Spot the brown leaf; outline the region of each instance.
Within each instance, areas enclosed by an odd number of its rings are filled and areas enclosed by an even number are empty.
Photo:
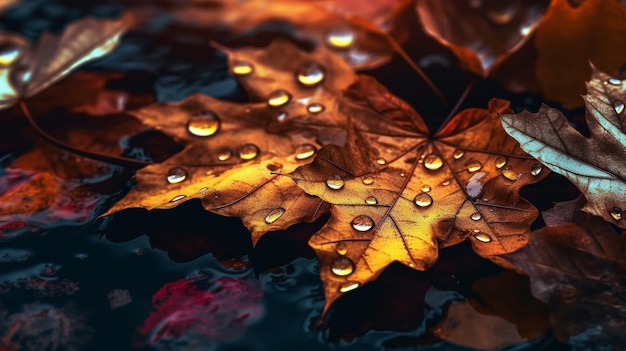
[[[9,107],[22,97],[32,97],[85,63],[106,55],[116,47],[122,34],[134,23],[134,17],[128,14],[117,20],[99,20],[92,18],[82,19],[70,24],[59,37],[46,32],[41,37],[35,48],[29,42],[15,35],[4,35],[7,47],[3,49],[0,59],[0,79],[3,83],[0,89],[0,109]]]
[[[316,250],[321,266],[321,276],[325,286],[326,303],[325,310],[342,294],[374,279],[394,260],[421,271],[429,268],[438,257],[438,248],[456,244],[471,236],[475,252],[487,257],[516,250],[527,242],[530,222],[538,215],[533,206],[519,197],[516,191],[524,185],[538,181],[548,173],[535,168],[535,161],[524,153],[499,125],[498,113],[509,111],[508,102],[493,99],[487,109],[469,109],[461,112],[431,138],[427,135],[425,124],[413,112],[406,115],[413,126],[391,134],[375,135],[353,130],[345,147],[326,146],[317,154],[313,163],[299,168],[291,174],[295,182],[307,192],[333,204],[330,221],[308,242]],[[365,83],[361,80],[353,89],[385,95],[389,94],[372,80]],[[387,111],[378,112],[369,107],[350,113],[355,124],[364,113],[389,115]],[[385,99],[372,97],[368,101],[379,101]],[[358,141],[362,146],[352,147]]]
[[[583,210],[601,217],[625,229],[626,223],[622,220],[623,212],[626,207],[626,165],[623,160],[626,153],[626,135],[624,131],[624,101],[626,101],[626,83],[594,69],[591,80],[587,84],[588,94],[584,96],[587,123],[591,136],[587,138],[570,126],[564,115],[558,110],[543,105],[536,114],[525,111],[516,115],[502,115],[502,123],[507,133],[519,141],[523,149],[555,172],[565,176],[580,189],[588,201]]]
[[[453,1],[417,0],[417,9],[424,31],[450,49],[459,59],[464,68],[479,75],[487,76],[500,63],[525,43],[538,24],[547,6],[547,2],[543,0],[523,1],[518,0],[490,1],[475,0],[471,1]]]
[[[587,78],[590,72],[588,65],[589,61],[605,72],[613,72],[626,63],[626,7],[618,1],[610,0],[587,0],[574,9],[566,0],[553,0],[542,23],[537,30],[534,42],[538,52],[538,59],[535,69],[535,73],[542,86],[546,98],[564,103],[569,108],[577,107],[581,105],[579,97],[584,91],[583,81]]]

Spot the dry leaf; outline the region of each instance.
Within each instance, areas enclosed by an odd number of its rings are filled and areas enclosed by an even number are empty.
[[[538,59],[535,68],[536,77],[542,85],[542,89],[546,98],[564,103],[568,108],[579,107],[581,103],[579,96],[585,91],[582,83],[589,75],[588,61],[593,62],[597,67],[606,72],[613,72],[626,63],[626,6],[618,1],[614,0],[587,0],[574,9],[566,0],[553,0],[543,20],[537,31],[534,40],[538,55]]]
[[[82,19],[69,25],[60,37],[47,33],[43,34],[35,48],[25,40],[15,35],[5,34],[0,40],[4,41],[0,55],[0,109],[10,107],[21,98],[33,96],[65,76],[78,67],[90,61],[106,55],[116,47],[122,34],[133,24],[134,20],[131,15],[126,15],[118,20],[99,20],[91,18]]]
[[[554,332],[558,339],[565,341],[594,327],[601,326],[603,330],[602,334],[588,336],[591,343],[598,346],[602,337],[612,345],[626,345],[625,335],[623,302],[626,297],[626,291],[623,279],[626,268],[626,237],[624,232],[619,233],[612,229],[610,225],[599,218],[579,211],[584,200],[579,199],[559,204],[542,214],[548,223],[558,225],[545,227],[533,232],[529,244],[516,252],[502,256],[517,268],[531,277],[531,288],[534,296],[543,301],[551,303],[551,321]]]
[[[196,0],[189,6],[176,10],[176,15],[181,21],[214,28],[226,28],[239,34],[258,31],[264,27],[275,26],[274,30],[284,24],[291,27],[287,34],[296,39],[304,39],[327,45],[352,66],[359,69],[376,67],[388,61],[393,51],[384,36],[394,30],[394,17],[408,8],[412,1],[404,0],[380,0],[364,2],[356,1],[313,0],[276,0],[269,2],[261,0],[236,1],[224,0]]]
[[[580,189],[588,201],[583,210],[601,217],[625,229],[626,223],[622,220],[623,212],[626,208],[626,165],[623,160],[626,153],[626,135],[624,131],[625,124],[624,120],[626,95],[626,82],[611,77],[593,68],[592,78],[587,84],[588,95],[583,96],[586,108],[586,120],[591,136],[587,138],[571,127],[563,114],[559,111],[544,105],[536,114],[525,111],[515,115],[502,115],[502,123],[507,133],[518,140],[524,150],[555,172],[565,176]]]
[[[485,257],[516,250],[527,242],[530,222],[537,216],[537,211],[516,193],[522,186],[539,180],[547,174],[538,163],[524,153],[514,141],[505,134],[499,123],[498,114],[508,111],[508,102],[495,99],[490,102],[488,109],[469,109],[461,112],[431,138],[422,119],[399,99],[394,98],[373,80],[363,78],[349,90],[347,96],[366,96],[367,100],[352,104],[352,121],[356,123],[367,113],[394,117],[387,120],[390,125],[406,110],[404,127],[399,132],[382,136],[353,131],[345,147],[328,146],[319,151],[312,164],[299,168],[291,174],[295,182],[308,193],[319,197],[333,205],[329,222],[310,239],[310,244],[315,250],[322,266],[320,274],[325,286],[326,303],[325,310],[343,293],[354,289],[376,278],[393,260],[424,271],[436,261],[439,248],[456,244],[470,237],[475,251]]]
[[[543,0],[523,1],[519,0],[491,1],[475,0],[463,1],[417,0],[417,9],[424,31],[450,49],[459,59],[464,68],[479,75],[488,76],[496,66],[524,44],[535,29],[547,7],[547,1]]]
[[[266,49],[246,49],[229,51],[232,72],[238,75],[252,96],[263,96],[265,101],[261,103],[235,103],[221,101],[195,94],[182,102],[156,105],[132,112],[144,123],[160,130],[185,145],[185,150],[164,162],[148,166],[137,172],[137,185],[106,214],[133,207],[154,208],[171,208],[190,199],[200,199],[207,210],[224,215],[239,217],[251,232],[254,244],[267,231],[284,229],[293,224],[315,219],[328,208],[320,199],[306,194],[287,177],[279,176],[311,161],[317,149],[328,142],[341,145],[345,142],[346,113],[336,107],[338,90],[354,81],[354,72],[340,59],[322,46],[307,54],[286,41],[276,41]],[[359,124],[360,129],[374,133],[394,133],[393,126],[387,126],[373,115]]]

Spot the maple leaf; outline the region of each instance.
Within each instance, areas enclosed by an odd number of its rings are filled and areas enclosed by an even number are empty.
[[[537,162],[523,152],[515,142],[503,132],[497,114],[509,111],[507,102],[495,99],[490,101],[488,109],[467,109],[457,115],[431,138],[423,121],[408,105],[392,95],[372,79],[362,78],[348,91],[347,96],[364,96],[367,100],[352,103],[371,113],[392,116],[386,123],[393,124],[404,114],[405,126],[398,133],[381,136],[352,131],[345,147],[329,145],[320,150],[311,164],[297,169],[290,177],[308,193],[317,196],[333,205],[329,222],[310,239],[309,243],[315,250],[321,265],[321,277],[324,283],[326,299],[324,311],[342,294],[376,278],[392,261],[398,261],[417,270],[426,270],[437,260],[439,248],[456,244],[470,237],[475,251],[482,256],[488,257],[517,249],[526,243],[530,224],[538,213],[531,204],[520,198],[517,192],[522,186],[542,179],[546,174]],[[352,113],[352,121],[358,121],[358,114]]]
[[[308,39],[328,46],[352,66],[359,69],[374,68],[387,62],[393,50],[384,36],[393,32],[396,37],[406,36],[395,22],[396,18],[408,8],[413,1],[407,0],[378,0],[365,3],[358,1],[317,0],[313,1],[291,0],[275,0],[270,3],[260,0],[237,2],[226,0],[200,0],[192,2],[189,6],[175,10],[176,16],[186,23],[192,22],[198,25],[229,29],[238,33],[258,31],[265,26],[286,23],[293,28],[291,35],[296,39]]]
[[[625,317],[622,303],[626,295],[626,288],[623,279],[626,268],[626,259],[623,254],[626,249],[626,237],[624,231],[618,232],[600,218],[580,211],[580,207],[585,203],[584,197],[579,199],[557,204],[551,209],[541,213],[548,226],[532,232],[528,245],[513,253],[502,256],[508,262],[531,277],[531,290],[534,296],[543,301],[551,304],[551,322],[554,333],[559,340],[566,341],[571,337],[587,331],[592,327],[602,326],[604,333],[597,335],[589,334],[589,340],[594,346],[607,342],[614,346],[618,344],[625,345],[623,321]],[[586,318],[576,318],[583,312]]]
[[[147,166],[136,173],[137,185],[104,215],[110,214],[126,208],[141,207],[149,209],[173,207],[190,199],[201,199],[205,209],[222,215],[239,217],[251,232],[255,244],[266,231],[285,229],[292,224],[313,220],[326,211],[327,205],[318,198],[306,194],[289,179],[276,173],[287,173],[311,161],[317,149],[328,143],[342,145],[345,141],[345,123],[349,112],[337,108],[336,90],[354,81],[354,72],[340,59],[321,46],[311,53],[305,53],[286,41],[277,41],[265,49],[229,50],[232,73],[238,74],[252,96],[262,96],[265,101],[258,103],[236,103],[221,101],[203,95],[194,95],[181,102],[153,105],[131,113],[144,123],[160,130],[185,145],[185,150],[163,162]],[[380,133],[394,133],[394,126],[386,126],[373,114],[359,123],[359,129]]]
[[[432,0],[418,0],[416,7],[424,31],[452,51],[459,58],[461,65],[466,69],[481,76],[487,76],[504,60],[523,45],[528,39],[539,23],[546,8],[546,2],[541,0],[527,1],[523,2],[512,0],[484,3],[480,1],[463,1],[451,2]]]
[[[90,61],[106,55],[116,47],[122,35],[134,22],[134,17],[129,13],[117,20],[99,20],[92,18],[87,18],[71,23],[59,37],[47,32],[41,35],[36,47],[17,35],[3,35],[4,45],[0,54],[0,109],[7,108],[11,106],[21,98],[33,96],[64,77],[80,66]]]
[[[624,101],[626,101],[626,82],[613,78],[593,68],[591,80],[587,84],[588,94],[583,97],[586,108],[586,120],[591,135],[588,139],[570,126],[565,116],[559,111],[544,105],[535,113],[524,111],[516,115],[502,114],[502,124],[507,133],[516,139],[524,150],[555,172],[565,176],[584,194],[588,201],[583,210],[601,217],[625,229],[626,225],[622,219],[623,211],[626,207],[626,164],[623,159],[626,154],[626,139],[624,119]]]

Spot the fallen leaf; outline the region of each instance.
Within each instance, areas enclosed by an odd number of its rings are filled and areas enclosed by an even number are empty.
[[[69,25],[59,37],[49,33],[44,33],[35,47],[30,43],[17,35],[3,35],[3,45],[0,54],[0,109],[10,107],[21,98],[27,98],[35,95],[52,84],[68,75],[72,71],[84,64],[107,54],[116,47],[122,34],[135,22],[132,15],[128,14],[117,20],[99,20],[92,18],[82,19]]]
[[[624,131],[624,101],[626,101],[626,82],[611,77],[594,68],[591,79],[587,84],[588,94],[583,97],[586,108],[585,116],[590,133],[589,139],[582,135],[571,126],[564,115],[559,111],[544,105],[535,113],[524,111],[516,115],[506,114],[501,116],[503,128],[521,144],[522,149],[530,154],[553,171],[567,177],[585,196],[588,201],[583,210],[601,217],[608,221],[626,229],[626,223],[622,220],[623,212],[626,207],[626,165],[623,160],[626,153],[626,135]]]
[[[458,114],[431,138],[421,117],[414,112],[403,112],[406,122],[399,132],[382,136],[353,131],[344,147],[329,145],[320,150],[311,164],[297,169],[290,177],[307,192],[333,204],[329,222],[309,240],[321,264],[321,277],[325,287],[326,303],[324,311],[345,292],[352,290],[376,278],[391,262],[398,261],[417,270],[426,270],[437,260],[439,248],[454,245],[470,237],[475,251],[485,257],[513,251],[524,245],[528,239],[529,225],[538,213],[535,208],[516,193],[521,186],[541,180],[546,174],[532,158],[526,155],[500,127],[498,113],[509,111],[507,101],[492,99],[487,109],[467,109]],[[386,122],[393,125],[399,111],[411,111],[407,104],[394,97],[371,78],[362,78],[349,89],[348,95],[366,96],[368,108],[361,108],[360,114],[373,113],[382,117],[393,116]],[[396,108],[379,110],[381,101]],[[351,112],[353,122],[361,118],[357,112]]]
[[[623,34],[626,30],[626,6],[618,1],[612,0],[586,0],[577,7],[572,7],[567,0],[553,0],[544,18],[535,35],[534,44],[537,49],[538,56],[535,68],[535,74],[542,86],[543,93],[547,99],[553,100],[563,103],[570,109],[582,105],[579,97],[584,91],[583,81],[587,78],[590,72],[588,65],[589,61],[605,72],[613,72],[626,63],[626,38]]]
[[[416,6],[421,24],[425,32],[450,49],[460,61],[463,68],[479,75],[488,76],[496,66],[521,47],[528,39],[539,23],[548,5],[547,1],[542,0],[524,1],[517,0],[495,1],[484,1],[480,0],[451,2],[432,0],[418,0]]]
[[[543,213],[544,218],[562,223],[569,218],[570,222],[542,228],[532,232],[529,244],[518,251],[502,256],[517,268],[531,277],[531,288],[534,296],[543,301],[550,303],[551,325],[557,338],[565,342],[572,337],[588,333],[587,338],[588,345],[626,345],[624,321],[626,317],[623,307],[623,302],[626,297],[626,288],[623,277],[626,271],[626,259],[623,254],[626,249],[626,233],[616,231],[600,218],[578,211],[584,201],[578,200],[557,204],[554,208]],[[596,335],[591,329],[599,327],[604,331]]]

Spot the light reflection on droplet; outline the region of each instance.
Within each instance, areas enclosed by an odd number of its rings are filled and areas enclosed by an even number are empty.
[[[327,36],[326,41],[329,47],[336,49],[346,49],[350,47],[354,44],[355,39],[354,34],[350,29],[346,28],[341,28],[331,31]]]
[[[615,220],[618,221],[622,219],[622,214],[623,216],[622,209],[618,207],[613,207],[610,212],[611,217]]]
[[[314,62],[306,62],[299,67],[296,72],[296,76],[299,83],[306,87],[311,87],[315,86],[319,84],[324,80],[325,76],[324,70],[321,66]]]
[[[426,193],[431,191],[431,187],[428,185],[423,185],[421,189],[422,192]]]
[[[479,212],[475,212],[471,214],[470,217],[472,220],[477,221],[481,219],[482,217],[482,216]]]
[[[624,111],[625,107],[625,106],[624,102],[620,100],[617,100],[613,102],[613,106],[615,111],[618,115],[622,113]]]
[[[501,172],[504,177],[509,180],[514,181],[518,180],[518,179],[523,175],[515,171],[510,167],[508,166],[504,166],[506,167],[503,167]]]
[[[415,204],[420,207],[426,207],[430,206],[433,202],[432,198],[429,194],[425,193],[421,193],[417,195],[416,195],[414,199]]]
[[[607,81],[608,84],[615,85],[621,85],[622,83],[622,81],[618,79],[614,78],[609,78]]]
[[[353,262],[349,258],[341,256],[332,261],[330,266],[332,273],[338,276],[347,276],[353,273],[355,267]]]
[[[369,217],[365,215],[359,215],[354,218],[351,222],[351,226],[356,230],[360,232],[365,232],[371,230],[374,226],[374,221]]]
[[[425,156],[424,161],[424,167],[430,170],[436,170],[440,169],[443,165],[443,161],[441,157],[439,155],[435,154],[430,154]]]
[[[336,252],[341,255],[346,255],[348,251],[348,244],[342,241],[340,242],[338,242],[335,247]]]
[[[266,224],[271,224],[275,222],[277,220],[285,213],[285,209],[283,208],[276,208],[272,210],[271,210],[264,219]]]
[[[487,243],[492,241],[492,238],[487,234],[480,232],[474,234],[474,238],[484,243]]]
[[[0,66],[9,66],[18,61],[18,60],[22,55],[22,50],[19,46],[11,42],[7,42],[9,43],[4,43],[0,44]]]
[[[320,103],[316,102],[312,102],[307,106],[307,110],[309,113],[316,114],[323,112],[325,109],[324,105]]]
[[[479,171],[482,167],[482,165],[479,161],[473,160],[466,163],[467,170],[472,173],[475,172]]]
[[[365,185],[369,185],[373,184],[374,179],[369,176],[364,176],[362,179],[363,184]]]
[[[186,197],[185,195],[178,195],[176,196],[169,201],[171,202],[176,202]]]
[[[334,190],[338,190],[342,188],[345,184],[344,178],[337,174],[330,176],[326,181],[326,183],[327,187]]]
[[[384,165],[386,164],[386,160],[382,158],[380,158],[376,160],[376,163],[380,165]]]
[[[240,148],[239,153],[239,157],[243,160],[251,160],[257,157],[260,151],[258,147],[256,145],[252,144],[246,144]]]
[[[538,163],[534,163],[531,167],[530,173],[534,176],[538,176],[541,172],[543,168],[542,164]]]
[[[295,153],[295,158],[298,160],[303,160],[307,159],[311,157],[315,154],[316,150],[315,146],[311,144],[303,144],[296,148]]]
[[[458,149],[456,150],[455,150],[453,154],[453,158],[457,160],[463,157],[465,153],[464,152],[463,150]]]
[[[272,107],[278,107],[282,106],[286,104],[291,100],[291,96],[287,91],[282,89],[279,89],[274,91],[268,96],[267,100],[267,104]]]
[[[495,161],[495,167],[499,169],[503,168],[507,163],[507,157],[501,156],[499,156]]]
[[[224,161],[229,160],[232,156],[232,152],[229,150],[223,150],[219,152],[218,156],[218,160],[220,161]]]
[[[181,183],[182,182],[188,177],[188,173],[187,172],[184,168],[179,167],[175,167],[171,169],[170,169],[168,173],[167,178],[168,183],[173,184]]]
[[[190,133],[196,136],[205,137],[211,136],[215,134],[219,129],[221,122],[217,115],[211,111],[205,110],[195,114],[191,116],[187,124],[187,128]]]
[[[243,60],[236,60],[234,61],[233,62],[232,69],[232,73],[236,75],[247,75],[253,73],[254,69],[254,66],[250,62]]]
[[[373,196],[368,196],[367,198],[366,196],[365,202],[366,204],[373,205],[377,204],[377,199]]]
[[[344,284],[339,288],[339,289],[340,292],[345,293],[354,290],[358,288],[360,284],[357,282],[349,282]]]

